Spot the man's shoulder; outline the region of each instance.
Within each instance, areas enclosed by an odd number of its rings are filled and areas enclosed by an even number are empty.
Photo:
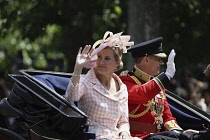
[[[128,72],[129,74],[129,71],[127,70],[125,70],[121,72],[119,76],[129,76]]]
[[[119,76],[123,83],[124,82],[127,86],[128,83],[133,84],[137,85],[136,84],[138,83],[139,84],[141,84],[141,83],[138,78],[134,76],[133,72],[131,72],[127,70],[123,71],[122,71]]]
[[[121,82],[132,81],[132,79],[129,74],[130,72],[127,70],[123,71],[122,71],[119,76],[119,78],[123,81]]]

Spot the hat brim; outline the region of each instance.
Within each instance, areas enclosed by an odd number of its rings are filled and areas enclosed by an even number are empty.
[[[168,56],[164,53],[156,53],[158,54],[153,54],[154,56],[162,58],[166,58]]]

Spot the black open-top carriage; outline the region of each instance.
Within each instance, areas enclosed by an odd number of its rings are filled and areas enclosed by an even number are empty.
[[[66,73],[46,71],[30,70],[20,70],[18,74],[12,74],[8,75],[14,80],[13,88],[9,96],[1,100],[0,105],[0,115],[1,119],[0,140],[2,138],[12,140],[15,138],[18,140],[22,140],[26,139],[31,140],[51,139],[72,140],[84,140],[95,139],[95,133],[89,131],[88,118],[85,113],[78,109],[75,102],[69,102],[65,99],[64,95],[68,85],[70,79],[72,75],[71,73]],[[175,117],[176,117],[179,124],[183,129],[188,129],[190,128],[198,130],[203,130],[203,125],[205,126],[209,125],[210,121],[210,115],[171,92],[167,90],[167,99],[172,112]],[[3,121],[9,117],[13,117],[18,127],[22,129],[26,133],[19,133],[14,130],[11,130]]]

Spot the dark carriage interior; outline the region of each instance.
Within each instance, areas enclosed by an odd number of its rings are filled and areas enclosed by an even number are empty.
[[[3,99],[0,103],[0,112],[1,116],[8,117],[12,116],[16,118],[18,125],[25,130],[30,134],[37,135],[41,137],[66,140],[71,139],[86,140],[95,138],[95,133],[88,131],[88,117],[80,110],[75,106],[74,102],[68,102],[63,96],[67,87],[71,75],[59,74],[53,73],[49,74],[42,72],[41,73],[37,72],[28,73],[20,70],[20,74],[14,74],[9,75],[15,82],[12,90],[9,96]],[[34,140],[38,137],[34,138],[30,138],[30,140]]]
[[[0,113],[3,114],[16,116],[24,129],[28,129],[43,136],[56,138],[63,137],[63,139],[69,139],[69,137],[75,138],[83,140],[89,139],[93,139],[95,137],[94,133],[88,131],[88,117],[80,110],[76,107],[74,102],[67,102],[64,97],[63,97],[67,88],[71,75],[70,73],[60,73],[43,71],[27,70],[19,70],[20,73],[15,75],[9,75],[15,82],[13,89],[8,98],[2,100],[0,104],[0,108],[6,108],[11,111],[6,112],[2,111]],[[205,126],[209,125],[210,121],[210,115],[171,92],[167,90],[167,98],[170,107],[173,114],[177,119],[178,124],[184,129],[190,129],[203,130],[203,125]],[[21,102],[24,102],[25,106],[20,107]],[[70,112],[71,115],[67,115],[66,111]]]

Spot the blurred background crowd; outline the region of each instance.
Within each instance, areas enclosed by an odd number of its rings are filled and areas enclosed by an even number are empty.
[[[187,66],[186,65],[182,67],[177,69],[176,76],[174,80],[173,78],[173,84],[169,90],[173,92],[182,98],[188,101],[192,104],[195,105],[204,111],[208,113],[210,113],[210,78],[208,73],[209,71],[209,67],[208,65],[198,64],[197,67],[196,67],[193,69]]]

